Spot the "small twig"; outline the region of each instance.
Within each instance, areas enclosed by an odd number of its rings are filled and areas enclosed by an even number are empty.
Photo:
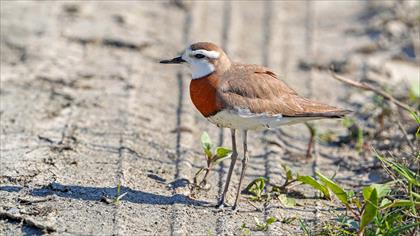
[[[346,205],[346,209],[348,209],[353,215],[356,219],[358,221],[360,221],[360,215],[355,212],[354,209],[353,209],[348,205]]]
[[[51,144],[55,142],[54,141],[47,137],[46,137],[39,135],[38,134],[38,139],[44,141],[45,141]]]
[[[57,231],[53,226],[49,225],[45,224],[47,223],[40,222],[30,217],[26,217],[19,214],[13,214],[9,212],[5,211],[0,211],[0,219],[3,218],[16,221],[22,221],[28,225],[29,226],[37,228],[41,230],[45,230],[49,232],[53,232]]]
[[[293,183],[294,183],[298,180],[296,179],[292,179],[294,180],[288,181],[282,186],[285,190],[289,185],[291,185]]]
[[[286,191],[287,187],[294,186],[296,185],[297,181],[297,179],[293,179],[290,181],[286,180],[284,184],[280,185],[271,184],[271,186],[272,186],[279,189],[281,191]],[[294,185],[291,184],[296,184]]]
[[[30,204],[44,202],[49,201],[54,199],[55,198],[51,196],[51,197],[44,198],[40,199],[34,199],[19,197],[18,199],[20,203],[25,204]]]
[[[402,132],[404,137],[411,149],[413,153],[416,153],[416,149],[415,149],[413,144],[409,138],[408,139],[408,135],[406,131],[402,125],[399,119],[397,121],[398,128],[399,127]]]
[[[249,200],[246,201],[255,208],[257,209],[255,210],[262,212],[263,210],[258,207]]]
[[[209,168],[205,168],[206,171],[204,176],[199,185],[201,187],[207,183],[207,179],[208,175],[210,172],[210,170],[211,166],[207,167]]]
[[[337,80],[361,89],[371,91],[383,97],[387,100],[406,110],[410,112],[415,111],[410,106],[398,100],[388,93],[378,88],[376,88],[369,84],[361,82],[359,82],[348,79],[336,74],[330,70],[330,72],[333,78]]]

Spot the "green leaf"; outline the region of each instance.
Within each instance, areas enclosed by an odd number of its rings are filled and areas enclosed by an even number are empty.
[[[225,159],[230,157],[230,155],[232,152],[233,151],[228,148],[224,147],[217,147],[216,150],[216,154],[213,158],[212,162],[219,162],[225,160]]]
[[[289,181],[293,179],[293,174],[291,170],[288,166],[283,164],[282,166],[286,174],[286,180]]]
[[[372,184],[371,186],[376,189],[378,195],[378,199],[381,199],[386,196],[391,192],[391,187],[390,189],[389,185],[385,184]]]
[[[370,196],[371,196],[371,194],[374,189],[372,186],[366,186],[368,187],[364,187],[362,191],[364,201],[368,201]]]
[[[255,196],[251,196],[250,199],[252,201],[259,201],[260,199],[260,197]]]
[[[255,230],[260,231],[264,231],[268,230],[268,224],[266,223],[262,223],[257,219],[259,218],[254,217],[254,219],[256,223],[256,225]]]
[[[352,204],[356,205],[356,206],[359,210],[363,207],[362,206],[358,197],[356,197],[356,195],[354,191],[352,190],[350,190],[347,192],[348,204]]]
[[[343,204],[347,205],[348,203],[348,196],[344,189],[342,188],[337,184],[333,181],[318,172],[316,172],[316,174],[321,180],[337,197]]]
[[[232,153],[232,150],[228,148],[224,147],[217,147],[216,151],[216,155],[221,158],[225,157]]]
[[[419,99],[420,99],[420,83],[418,80],[410,86],[409,92],[409,96],[411,100],[415,101]]]
[[[299,176],[298,174],[297,179],[297,181],[301,182],[305,184],[307,184],[318,190],[322,192],[325,198],[330,199],[330,194],[328,189],[327,188],[312,177],[310,176]]]
[[[253,195],[254,195],[254,198],[251,197],[252,200],[261,200],[261,197],[264,190],[265,185],[265,181],[267,181],[267,179],[263,177],[258,177],[258,178],[254,180],[247,186],[246,190]]]
[[[370,186],[363,189],[363,196],[365,200],[365,204],[364,209],[361,216],[360,231],[362,232],[367,225],[374,219],[378,212],[378,194],[376,189]]]
[[[385,198],[381,203],[380,207],[381,207],[382,210],[395,207],[412,207],[414,204],[414,207],[420,207],[420,202],[414,202],[410,200],[406,199],[398,199],[391,201],[390,200]]]
[[[360,227],[359,226],[358,222],[354,219],[350,217],[346,216],[340,216],[336,219],[340,225],[345,226],[351,229],[356,230]],[[344,234],[347,235],[354,235],[352,234]]]
[[[267,224],[270,225],[277,221],[277,218],[273,217],[269,217],[266,221]]]
[[[264,189],[265,185],[265,181],[263,180],[261,181],[259,181],[259,189],[262,191]]]
[[[241,235],[246,236],[251,235],[251,231],[250,230],[246,225],[244,222],[243,224],[242,224],[240,229],[241,229],[243,234]]]
[[[345,128],[349,128],[350,127],[354,124],[355,124],[355,123],[354,119],[348,117],[344,117],[346,118],[342,119],[342,124]]]
[[[420,138],[420,116],[414,111],[410,111],[411,114],[416,121],[418,125],[417,129],[416,134],[415,134],[417,138]]]
[[[210,138],[207,132],[203,132],[202,136],[201,137],[201,141],[202,147],[207,157],[210,158],[212,157],[211,149],[212,147],[212,143]]]
[[[290,198],[285,195],[287,194],[280,194],[278,197],[279,200],[284,206],[289,207],[294,207],[296,204],[296,200],[294,198]]]
[[[392,204],[392,201],[387,198],[384,198],[381,202],[380,207],[381,209],[385,207],[386,206],[390,206],[388,205]]]
[[[352,201],[360,211],[361,207],[362,209],[362,205],[359,199],[360,198],[355,197],[351,199],[353,200]]]
[[[254,221],[255,221],[257,225],[261,224],[258,218],[256,217],[254,217]]]
[[[355,197],[355,192],[353,190],[349,190],[347,193],[348,197],[351,198]]]

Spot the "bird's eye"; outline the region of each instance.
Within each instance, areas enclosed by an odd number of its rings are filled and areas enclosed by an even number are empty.
[[[196,58],[200,59],[205,57],[205,55],[201,54],[196,54],[195,57]]]

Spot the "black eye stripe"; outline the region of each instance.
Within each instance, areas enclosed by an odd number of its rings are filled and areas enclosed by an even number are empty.
[[[196,58],[200,59],[205,57],[205,55],[201,54],[196,54],[195,57]]]

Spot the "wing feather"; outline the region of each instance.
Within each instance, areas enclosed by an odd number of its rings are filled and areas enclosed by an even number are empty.
[[[276,74],[269,69],[261,66],[253,65],[236,65],[230,70],[223,75],[219,93],[223,105],[229,109],[248,109],[250,112],[259,114],[264,113],[271,115],[276,115],[280,114],[284,116],[293,117],[341,117],[350,112],[318,102],[310,100],[300,96],[285,83],[278,78]]]

